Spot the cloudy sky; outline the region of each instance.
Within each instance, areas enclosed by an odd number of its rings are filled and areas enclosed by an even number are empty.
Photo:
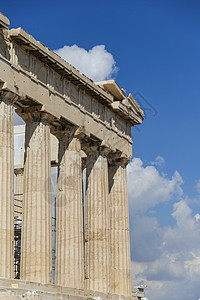
[[[200,143],[199,135],[200,129],[199,115],[200,109],[200,17],[200,1],[170,0],[115,0],[40,1],[10,1],[1,3],[1,10],[11,21],[11,27],[22,27],[36,38],[44,43],[85,74],[96,81],[113,78],[128,92],[133,93],[145,112],[146,117],[142,126],[133,129],[133,159],[128,168],[128,178],[131,234],[132,278],[133,285],[147,284],[146,295],[149,300],[185,300],[192,299],[197,300],[200,296],[200,171],[199,163]],[[16,124],[21,121],[16,119]]]

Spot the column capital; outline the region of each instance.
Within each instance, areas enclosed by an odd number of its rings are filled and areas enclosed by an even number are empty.
[[[96,153],[98,153],[104,156],[108,156],[108,155],[111,151],[112,150],[107,147],[103,145],[102,144],[100,141],[95,141],[97,142],[91,141],[87,141],[89,142],[82,142],[81,145],[83,151],[88,155],[92,155]]]
[[[51,134],[55,135],[59,140],[65,138],[63,137],[71,138],[69,137],[74,137],[80,139],[80,140],[86,136],[86,135],[83,128],[82,127],[78,127],[74,125],[60,125],[58,126],[52,126],[51,130]]]
[[[14,170],[15,175],[22,174],[24,173],[24,167],[20,167],[16,166],[15,165]]]
[[[108,157],[108,161],[110,165],[122,165],[127,166],[131,158],[130,157],[122,156],[124,155],[120,152],[118,152],[112,153],[114,152],[110,153]]]
[[[26,122],[45,122],[49,124],[55,119],[55,117],[47,112],[44,111],[42,106],[39,105],[34,107],[33,106],[25,108],[17,109],[16,108],[16,113]]]
[[[0,90],[0,102],[4,101],[5,102],[9,104],[13,104],[18,98],[18,96],[14,93],[7,90],[1,89]]]

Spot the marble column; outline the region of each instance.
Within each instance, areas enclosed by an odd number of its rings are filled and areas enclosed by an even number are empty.
[[[110,224],[111,266],[110,282],[111,288],[110,293],[115,294],[127,296],[131,296],[131,267],[130,248],[129,225],[129,213],[128,206],[127,185],[126,162],[122,160],[117,162],[113,161],[109,167],[109,182],[110,216]]]
[[[14,201],[14,223],[17,224],[22,221],[22,214],[23,196],[23,192],[24,184],[23,180],[24,180],[23,174],[24,176],[24,169],[22,168],[16,168],[15,167],[14,172],[16,176],[15,188]]]
[[[9,278],[13,278],[14,274],[14,215],[13,211],[14,189],[14,152],[13,111],[13,106],[12,102],[0,96],[0,214],[1,218],[0,225],[0,277]]]
[[[109,226],[109,216],[108,193],[108,165],[106,149],[89,147],[87,150],[86,171],[86,198],[85,221],[85,249],[86,261],[85,265],[86,271],[86,280],[85,278],[86,289],[107,293],[109,292],[109,279],[110,275],[109,273],[110,257],[109,255],[110,251],[109,247],[110,243]]]
[[[58,171],[57,194],[56,219],[56,253],[55,276],[55,283],[59,285],[80,289],[84,289],[84,253],[83,230],[84,232],[83,223],[83,209],[82,186],[82,173],[81,150],[80,140],[78,138],[74,127],[67,127],[65,130],[55,133],[59,140],[59,164]]]
[[[24,181],[24,199],[23,212],[22,235],[21,266],[21,279],[31,281],[45,283],[52,283],[52,222],[51,199],[51,181],[50,136],[49,115],[41,112],[33,112],[22,115],[22,116],[26,122],[25,145]]]

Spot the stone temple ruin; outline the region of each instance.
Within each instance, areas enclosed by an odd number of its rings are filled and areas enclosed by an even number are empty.
[[[130,93],[128,98],[122,89],[112,80],[94,83],[57,55],[22,29],[9,29],[9,20],[0,13],[0,217],[0,299],[101,299],[141,299],[142,295],[132,295],[131,286],[131,271],[128,205],[126,167],[132,156],[131,126],[142,124],[144,114]],[[16,182],[15,191],[15,210],[14,206],[14,131],[13,116],[14,110],[26,122],[25,137],[25,151],[22,164],[15,167]],[[52,210],[51,187],[51,166],[57,166],[58,170],[57,182],[55,264],[54,277],[52,273]],[[83,187],[83,172],[86,168],[86,186],[85,193]],[[22,222],[19,226],[17,222],[19,216]],[[15,250],[19,247],[20,251]]]

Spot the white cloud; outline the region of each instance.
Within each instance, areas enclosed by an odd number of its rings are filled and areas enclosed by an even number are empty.
[[[98,45],[94,47],[88,51],[83,48],[78,47],[76,44],[72,46],[65,46],[62,48],[55,50],[54,51],[65,60],[72,65],[77,68],[80,72],[84,74],[90,78],[94,81],[100,81],[105,80],[110,78],[117,73],[118,69],[116,65],[115,61],[111,53],[107,52],[104,45]]]
[[[155,159],[155,161],[151,161],[151,165],[159,167],[164,167],[165,163],[165,161],[163,157],[161,156],[157,156]]]
[[[131,223],[132,257],[133,255],[132,268],[132,282],[133,286],[143,284],[147,284],[146,296],[151,300],[177,300],[198,299],[200,296],[199,279],[200,269],[200,225],[198,212],[194,213],[188,205],[188,199],[183,193],[181,188],[182,180],[180,175],[175,172],[171,179],[159,173],[155,166],[148,166],[144,167],[141,159],[135,159],[129,167],[128,189],[130,198],[130,206],[135,207],[136,211],[131,213]],[[166,202],[170,200],[174,202],[173,209],[171,215],[174,220],[174,225],[170,225],[163,227],[160,226],[155,216],[149,216],[145,209],[141,209],[140,205],[132,204],[132,202],[142,202],[142,208],[147,202],[148,208],[156,209],[155,205],[160,202],[158,195],[162,195]],[[137,197],[132,195],[135,189]]]
[[[133,215],[131,213],[131,224],[132,226],[130,234],[132,248],[131,246],[131,255],[133,259],[134,257],[134,261],[146,263],[154,260],[161,255],[161,250],[160,243],[162,236],[162,232],[159,227],[158,220],[154,217],[149,216]]]
[[[185,222],[187,219],[187,223],[189,222],[188,221],[191,216],[191,210],[188,206],[184,200],[181,201],[174,204],[174,212],[172,214],[176,221],[179,226],[185,226]],[[194,222],[192,218],[191,219],[192,224]],[[186,225],[188,226],[188,224]]]
[[[128,179],[129,191],[128,189],[129,197],[129,202],[130,210],[134,212],[134,214],[140,212],[144,212],[159,203],[164,202],[171,200],[174,195],[180,196],[183,192],[181,186],[183,182],[182,178],[179,173],[175,171],[171,179],[167,178],[164,174],[160,174],[155,166],[148,166],[144,167],[142,161],[138,158],[134,158],[128,166]]]
[[[176,221],[175,227],[167,226],[169,227],[160,228],[153,217],[151,221],[153,225],[152,227],[148,217],[143,216],[142,222],[146,225],[146,232],[145,232],[145,225],[140,233],[141,223],[135,221],[135,227],[132,233],[136,239],[135,244],[139,246],[141,253],[143,250],[150,259],[149,261],[141,260],[143,261],[137,260],[137,250],[135,254],[136,259],[132,264],[133,285],[145,283],[148,287],[146,292],[148,299],[161,300],[180,300],[178,299],[187,300],[189,294],[191,299],[197,299],[200,295],[199,283],[200,263],[200,242],[199,238],[200,234],[200,224],[192,217],[190,208],[189,208],[184,200],[181,200],[174,205],[174,210],[172,214]],[[148,238],[149,244],[144,239],[138,240],[137,236],[141,233]],[[153,256],[148,254],[154,250],[155,254]]]

